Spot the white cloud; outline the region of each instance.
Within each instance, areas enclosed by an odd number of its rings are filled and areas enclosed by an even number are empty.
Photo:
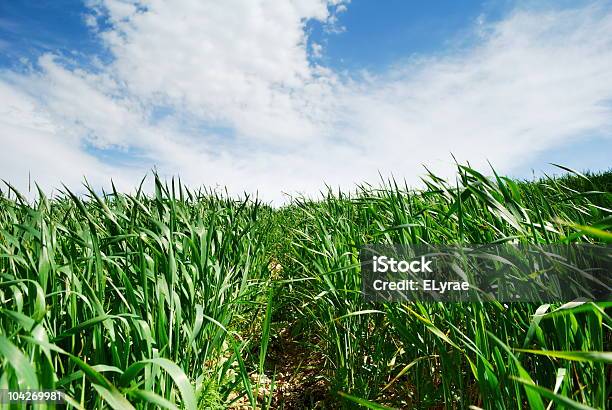
[[[46,187],[78,184],[85,173],[93,183],[104,184],[111,176],[127,188],[155,164],[163,174],[179,174],[188,184],[227,185],[233,192],[258,191],[267,199],[279,199],[281,191],[317,194],[325,182],[346,187],[361,181],[377,182],[379,171],[416,183],[424,162],[445,176],[453,172],[450,153],[477,166],[485,166],[488,159],[502,171],[511,171],[532,155],[581,136],[610,135],[612,123],[612,12],[596,5],[573,10],[517,11],[498,23],[477,22],[474,28],[479,40],[470,48],[456,49],[435,57],[400,61],[382,73],[347,76],[309,62],[305,21],[312,18],[331,23],[345,2],[316,0],[231,2],[187,0],[181,2],[100,0],[90,4],[97,19],[106,13],[113,26],[100,34],[115,59],[93,71],[47,53],[38,60],[39,69],[21,73],[0,71],[0,135],[4,149],[0,155],[0,175],[24,187],[28,172]],[[89,152],[88,148],[136,151],[139,159],[129,166],[106,163]]]
[[[312,54],[311,52],[311,54],[313,58],[318,59],[322,57],[323,53],[323,47],[322,45],[315,42],[312,42],[311,47]]]
[[[308,119],[313,114],[315,101],[304,101],[305,91],[318,88],[327,80],[318,78],[309,65],[304,28],[305,21],[311,19],[324,20],[329,16],[325,0],[277,1],[266,0],[246,2],[237,0],[220,2],[216,1],[186,0],[179,3],[158,0],[146,2],[146,11],[130,2],[115,0],[102,0],[97,7],[107,12],[113,24],[113,29],[101,34],[116,59],[110,68],[125,83],[129,91],[148,103],[171,105],[214,124],[234,126],[241,136],[267,140],[315,138],[321,131],[317,123]]]
[[[389,153],[396,146],[408,147],[416,157],[425,159],[448,158],[448,151],[460,158],[485,167],[487,158],[503,169],[508,170],[535,153],[577,137],[598,134],[610,134],[612,119],[612,14],[595,7],[580,10],[542,13],[517,12],[505,20],[489,27],[489,34],[478,47],[457,54],[400,66],[384,76],[372,80],[366,91],[358,91],[350,114],[351,122],[359,135],[373,136],[381,132],[396,135],[375,142],[386,146]],[[371,139],[366,137],[361,144],[374,146]],[[402,166],[398,164],[389,164],[392,170]]]
[[[0,152],[0,175],[18,188],[26,196],[31,188],[35,192],[34,181],[49,192],[51,187],[61,188],[60,180],[69,187],[78,189],[86,176],[93,185],[100,187],[109,185],[111,176],[120,189],[131,190],[133,182],[139,173],[133,173],[125,169],[120,171],[102,163],[97,159],[85,152],[79,139],[64,133],[52,116],[32,98],[17,88],[0,80],[0,134],[3,148]]]

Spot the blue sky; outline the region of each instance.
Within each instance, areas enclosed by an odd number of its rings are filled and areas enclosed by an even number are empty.
[[[610,167],[612,79],[612,21],[609,2],[541,2],[535,7],[527,2],[497,1],[331,1],[319,0],[223,2],[189,0],[140,2],[136,0],[38,1],[0,2],[0,136],[8,147],[0,167],[1,176],[22,185],[30,173],[49,189],[63,183],[78,184],[83,176],[103,186],[111,177],[127,188],[154,166],[168,176],[179,174],[190,183],[229,187],[233,191],[257,191],[273,200],[284,192],[316,193],[324,182],[348,188],[361,181],[377,179],[378,172],[399,175],[416,184],[424,165],[452,178],[452,154],[483,168],[489,160],[504,173],[523,178],[551,171],[550,161],[581,170],[601,170]],[[65,163],[59,167],[46,158],[50,152]]]
[[[346,11],[338,15],[337,29],[343,27],[342,31],[333,31],[328,23],[310,19],[306,29],[310,34],[309,41],[325,45],[326,51],[322,59],[325,65],[341,70],[378,70],[417,53],[434,53],[442,51],[450,44],[469,35],[471,25],[485,13],[489,19],[498,18],[508,11],[508,5],[501,1],[495,3],[469,0],[461,3],[449,0],[432,2],[428,1],[414,1],[388,0],[383,8],[374,1],[353,1]],[[0,3],[0,37],[6,45],[1,56],[2,66],[15,68],[15,60],[21,57],[33,58],[47,51],[108,56],[98,38],[85,23],[84,17],[89,11],[85,3],[77,0],[20,0]]]
[[[100,42],[84,23],[83,15],[86,11],[84,4],[78,1],[69,0],[41,1],[8,1],[0,3],[0,38],[4,45],[0,56],[3,67],[18,68],[17,60],[22,57],[34,58],[43,53],[48,51],[65,53],[69,54],[75,52],[91,54],[100,52]]]
[[[485,14],[490,18],[498,18],[500,14],[505,12],[505,7],[501,1],[494,6],[487,2],[469,0],[462,2],[448,0],[440,1],[414,1],[388,0],[383,7],[372,1],[354,1],[339,17],[338,25],[345,29],[340,33],[332,33],[326,32],[324,25],[318,22],[312,23],[313,29],[312,40],[326,45],[326,52],[323,61],[336,69],[358,70],[367,69],[376,71],[416,54],[425,54],[442,52],[452,43],[465,41],[470,35],[470,28],[479,17]]]

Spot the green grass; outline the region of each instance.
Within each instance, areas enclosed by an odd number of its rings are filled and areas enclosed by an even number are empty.
[[[154,194],[97,193],[88,187],[85,196],[68,192],[51,199],[41,194],[32,204],[11,188],[0,191],[0,389],[64,389],[73,408],[155,408],[220,409],[237,405],[278,408],[283,405],[273,386],[259,380],[275,379],[277,370],[268,358],[277,348],[281,327],[287,327],[307,363],[316,363],[318,380],[328,391],[323,401],[328,408],[426,408],[430,407],[502,409],[511,408],[606,408],[610,394],[610,303],[567,305],[476,303],[370,303],[360,295],[359,247],[364,244],[442,244],[512,242],[527,243],[608,242],[612,220],[611,172],[517,182],[495,174],[490,179],[470,167],[458,166],[456,181],[445,182],[431,173],[424,178],[425,190],[415,191],[388,180],[379,187],[363,186],[350,194],[328,192],[320,201],[297,200],[278,210],[248,198],[237,200],[206,190],[191,191],[177,181],[163,182],[154,177]]]

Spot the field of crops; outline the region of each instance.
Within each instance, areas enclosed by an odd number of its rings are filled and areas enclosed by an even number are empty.
[[[87,409],[360,408],[480,408],[487,409],[604,408],[609,405],[612,355],[611,302],[539,305],[531,303],[367,303],[360,293],[359,247],[365,243],[411,244],[612,242],[612,173],[521,182],[495,175],[489,179],[470,167],[458,166],[456,180],[447,182],[430,174],[423,177],[425,190],[413,191],[392,181],[360,187],[352,194],[330,192],[318,200],[297,200],[278,209],[251,199],[235,200],[213,191],[188,189],[177,180],[165,182],[151,176],[133,194],[88,190],[81,196],[67,190],[61,195],[29,202],[11,187],[2,188],[0,196],[0,389],[62,389],[70,407]]]

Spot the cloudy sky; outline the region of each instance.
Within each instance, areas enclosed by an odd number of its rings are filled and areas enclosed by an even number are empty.
[[[48,190],[65,184],[77,188],[85,176],[94,186],[105,187],[112,179],[120,189],[129,190],[154,166],[164,176],[178,175],[190,185],[225,186],[232,192],[257,192],[266,200],[282,200],[284,192],[314,194],[326,184],[348,188],[361,181],[377,182],[380,175],[393,175],[417,186],[425,166],[444,176],[452,175],[453,157],[487,171],[487,160],[503,173],[523,178],[551,171],[550,161],[581,170],[601,170],[612,166],[612,6],[611,2],[414,1],[392,0],[167,0],[14,0],[0,2],[0,177],[27,191],[29,178]]]

